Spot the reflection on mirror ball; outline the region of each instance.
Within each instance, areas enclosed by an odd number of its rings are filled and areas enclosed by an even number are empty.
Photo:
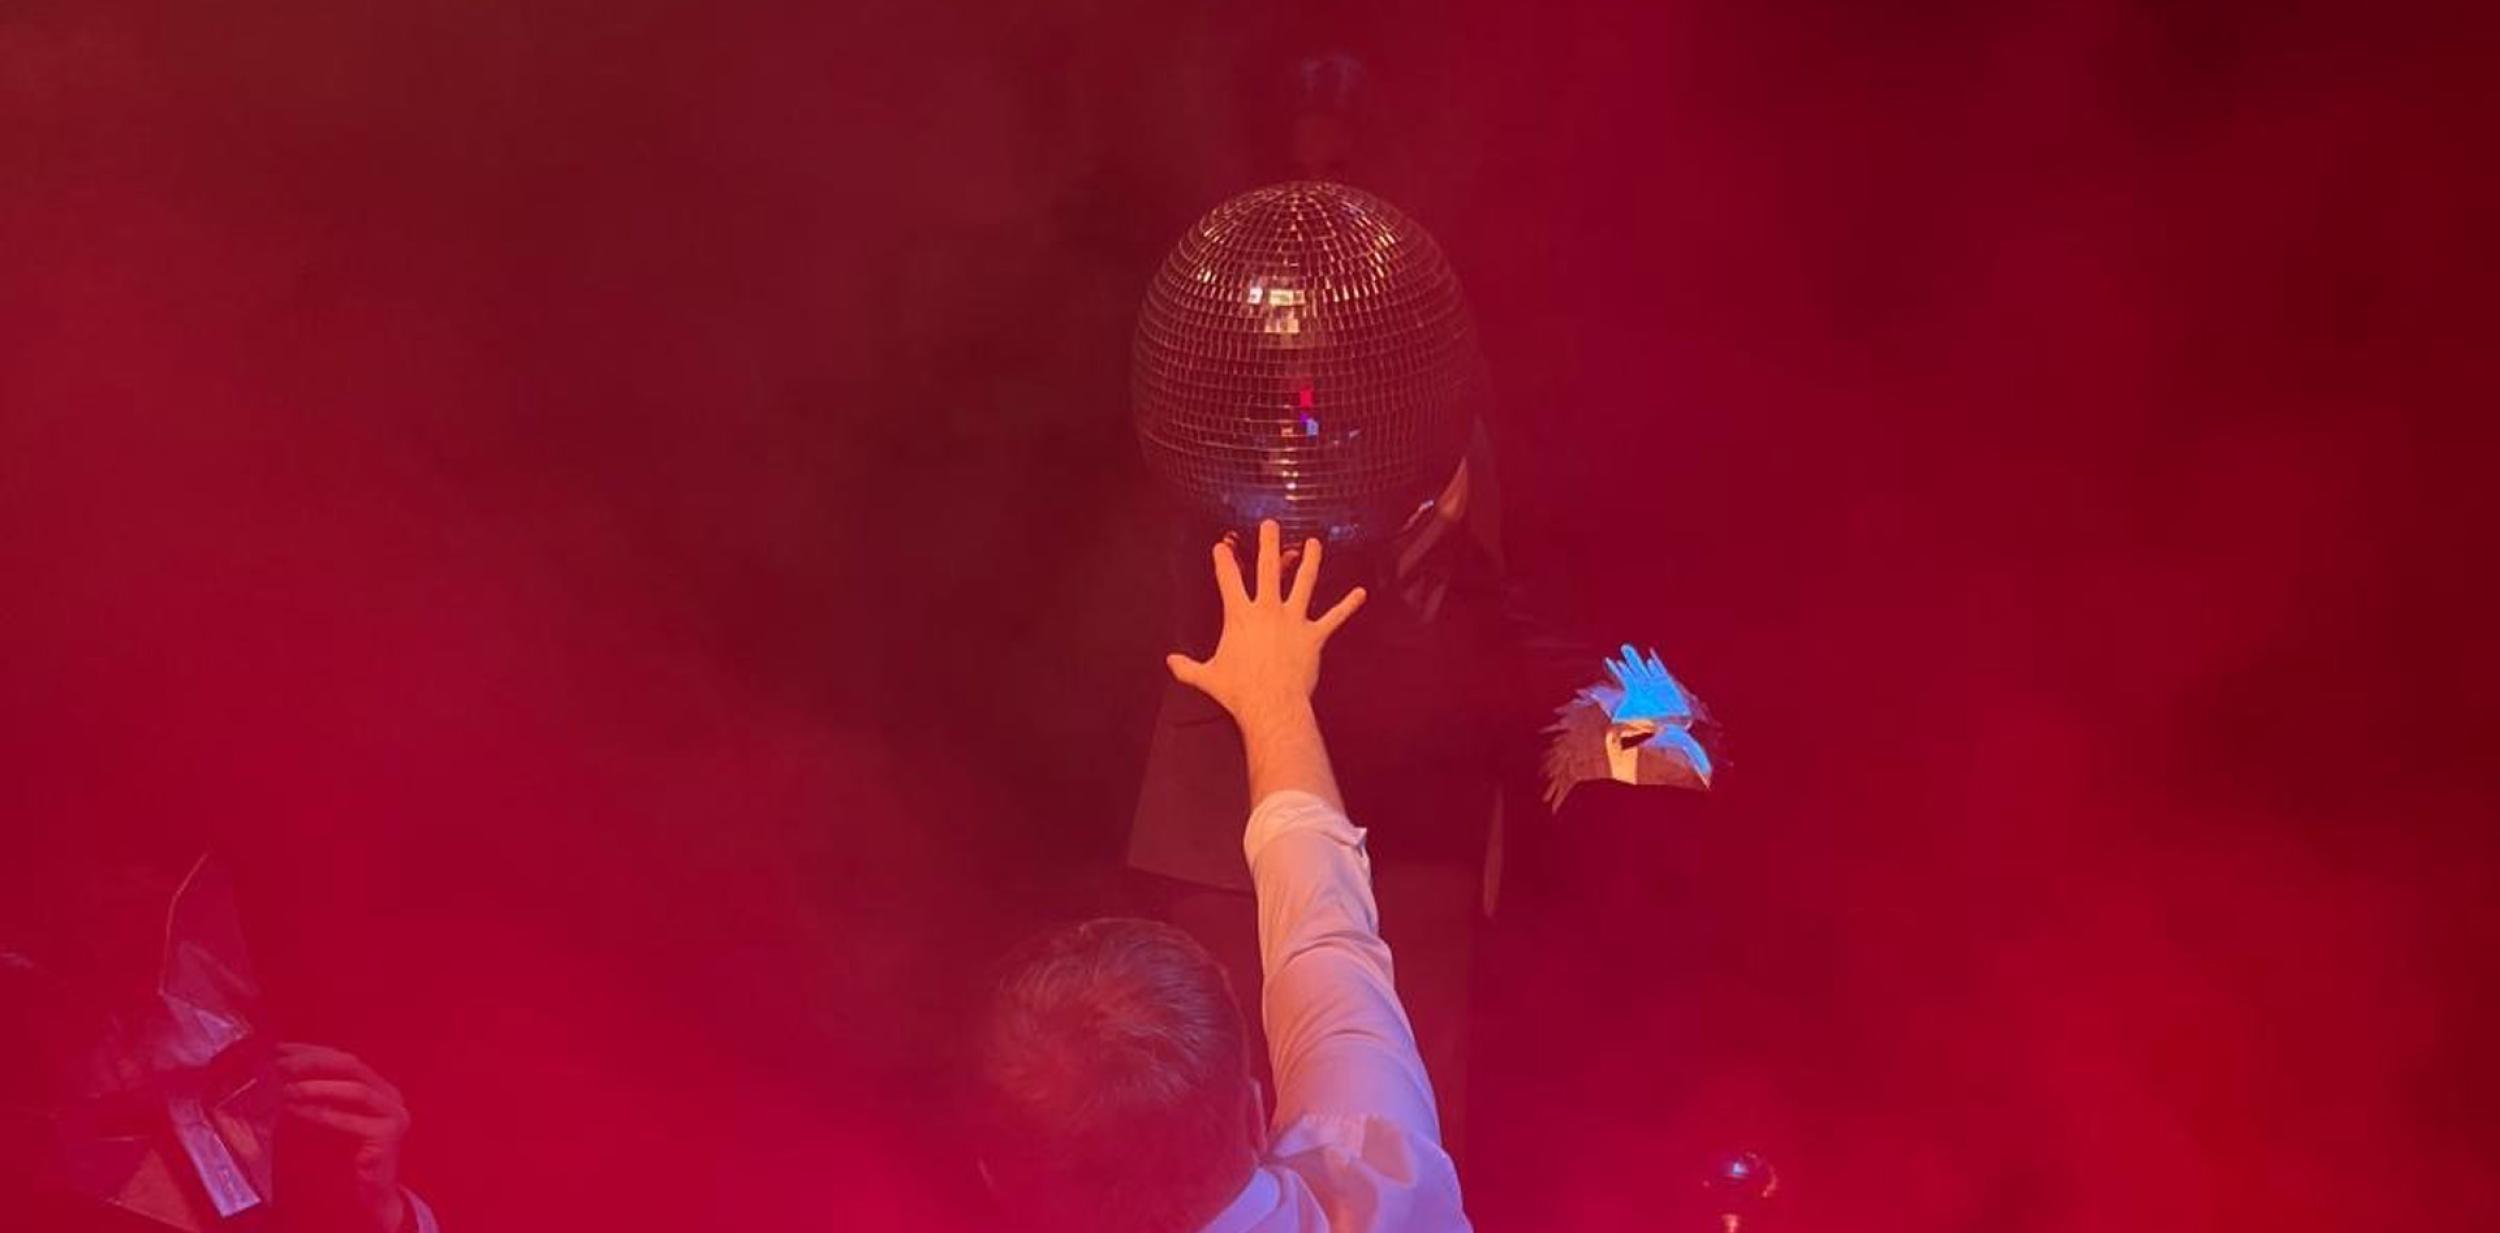
[[[1442,490],[1460,459],[1483,387],[1473,328],[1457,279],[1431,235],[1384,201],[1360,190],[1324,181],[1298,181],[1257,189],[1224,202],[1190,227],[1149,287],[1136,332],[1133,377],[1135,424],[1150,469],[1192,511],[1226,528],[1244,528],[1271,516],[1293,537],[1316,536],[1335,544],[1363,543],[1394,533]]]

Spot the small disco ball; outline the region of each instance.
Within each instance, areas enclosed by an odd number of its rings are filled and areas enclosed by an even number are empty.
[[[1462,456],[1483,388],[1473,328],[1458,281],[1431,235],[1384,201],[1360,190],[1329,182],[1297,180],[1232,197],[1199,220],[1176,245],[1148,290],[1136,332],[1133,378],[1135,424],[1150,469],[1195,512],[1232,529],[1276,518],[1290,538],[1318,537],[1335,546],[1378,542],[1406,525],[1445,488]]]

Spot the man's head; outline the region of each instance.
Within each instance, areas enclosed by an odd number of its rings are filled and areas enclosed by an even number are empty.
[[[1248,1179],[1264,1142],[1261,1103],[1248,1066],[1243,1019],[1221,968],[1203,948],[1176,928],[1143,920],[1098,919],[1056,931],[1026,944],[1011,960],[992,997],[978,1041],[978,1099],[985,1170],[1004,1201],[1042,1227],[1071,1227],[1113,1233],[1188,1233],[1222,1209]]]

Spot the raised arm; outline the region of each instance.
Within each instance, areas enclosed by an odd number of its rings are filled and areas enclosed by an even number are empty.
[[[1175,677],[1209,695],[1233,717],[1244,741],[1251,799],[1254,805],[1276,791],[1306,791],[1341,811],[1343,806],[1311,704],[1325,641],[1363,604],[1366,593],[1358,586],[1316,620],[1308,616],[1323,553],[1318,540],[1306,541],[1290,593],[1283,591],[1279,525],[1271,520],[1261,524],[1256,562],[1257,592],[1247,588],[1232,541],[1217,541],[1212,550],[1215,578],[1225,616],[1216,652],[1204,663],[1175,653],[1166,662]]]
[[[1257,892],[1265,986],[1263,1009],[1277,1089],[1276,1125],[1282,1132],[1309,1118],[1336,1125],[1358,1142],[1374,1122],[1437,1146],[1439,1130],[1430,1085],[1394,987],[1390,951],[1380,937],[1362,831],[1348,822],[1311,703],[1324,643],[1364,601],[1359,587],[1316,619],[1308,616],[1323,553],[1318,541],[1305,542],[1290,592],[1283,590],[1278,526],[1270,521],[1260,526],[1255,591],[1245,583],[1230,543],[1215,545],[1214,570],[1226,617],[1215,655],[1201,663],[1175,654],[1168,663],[1176,678],[1207,693],[1233,715],[1244,742],[1253,808],[1244,843]]]

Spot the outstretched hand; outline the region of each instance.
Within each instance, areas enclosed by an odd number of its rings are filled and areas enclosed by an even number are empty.
[[[1285,562],[1278,523],[1270,519],[1259,526],[1254,589],[1246,585],[1232,542],[1219,540],[1212,551],[1215,578],[1224,611],[1223,630],[1214,654],[1203,662],[1176,653],[1166,658],[1173,677],[1202,691],[1226,709],[1246,733],[1276,719],[1305,713],[1318,680],[1322,648],[1330,636],[1361,607],[1367,593],[1358,586],[1315,619],[1309,615],[1324,552],[1320,540],[1304,542],[1289,592],[1282,585]]]

